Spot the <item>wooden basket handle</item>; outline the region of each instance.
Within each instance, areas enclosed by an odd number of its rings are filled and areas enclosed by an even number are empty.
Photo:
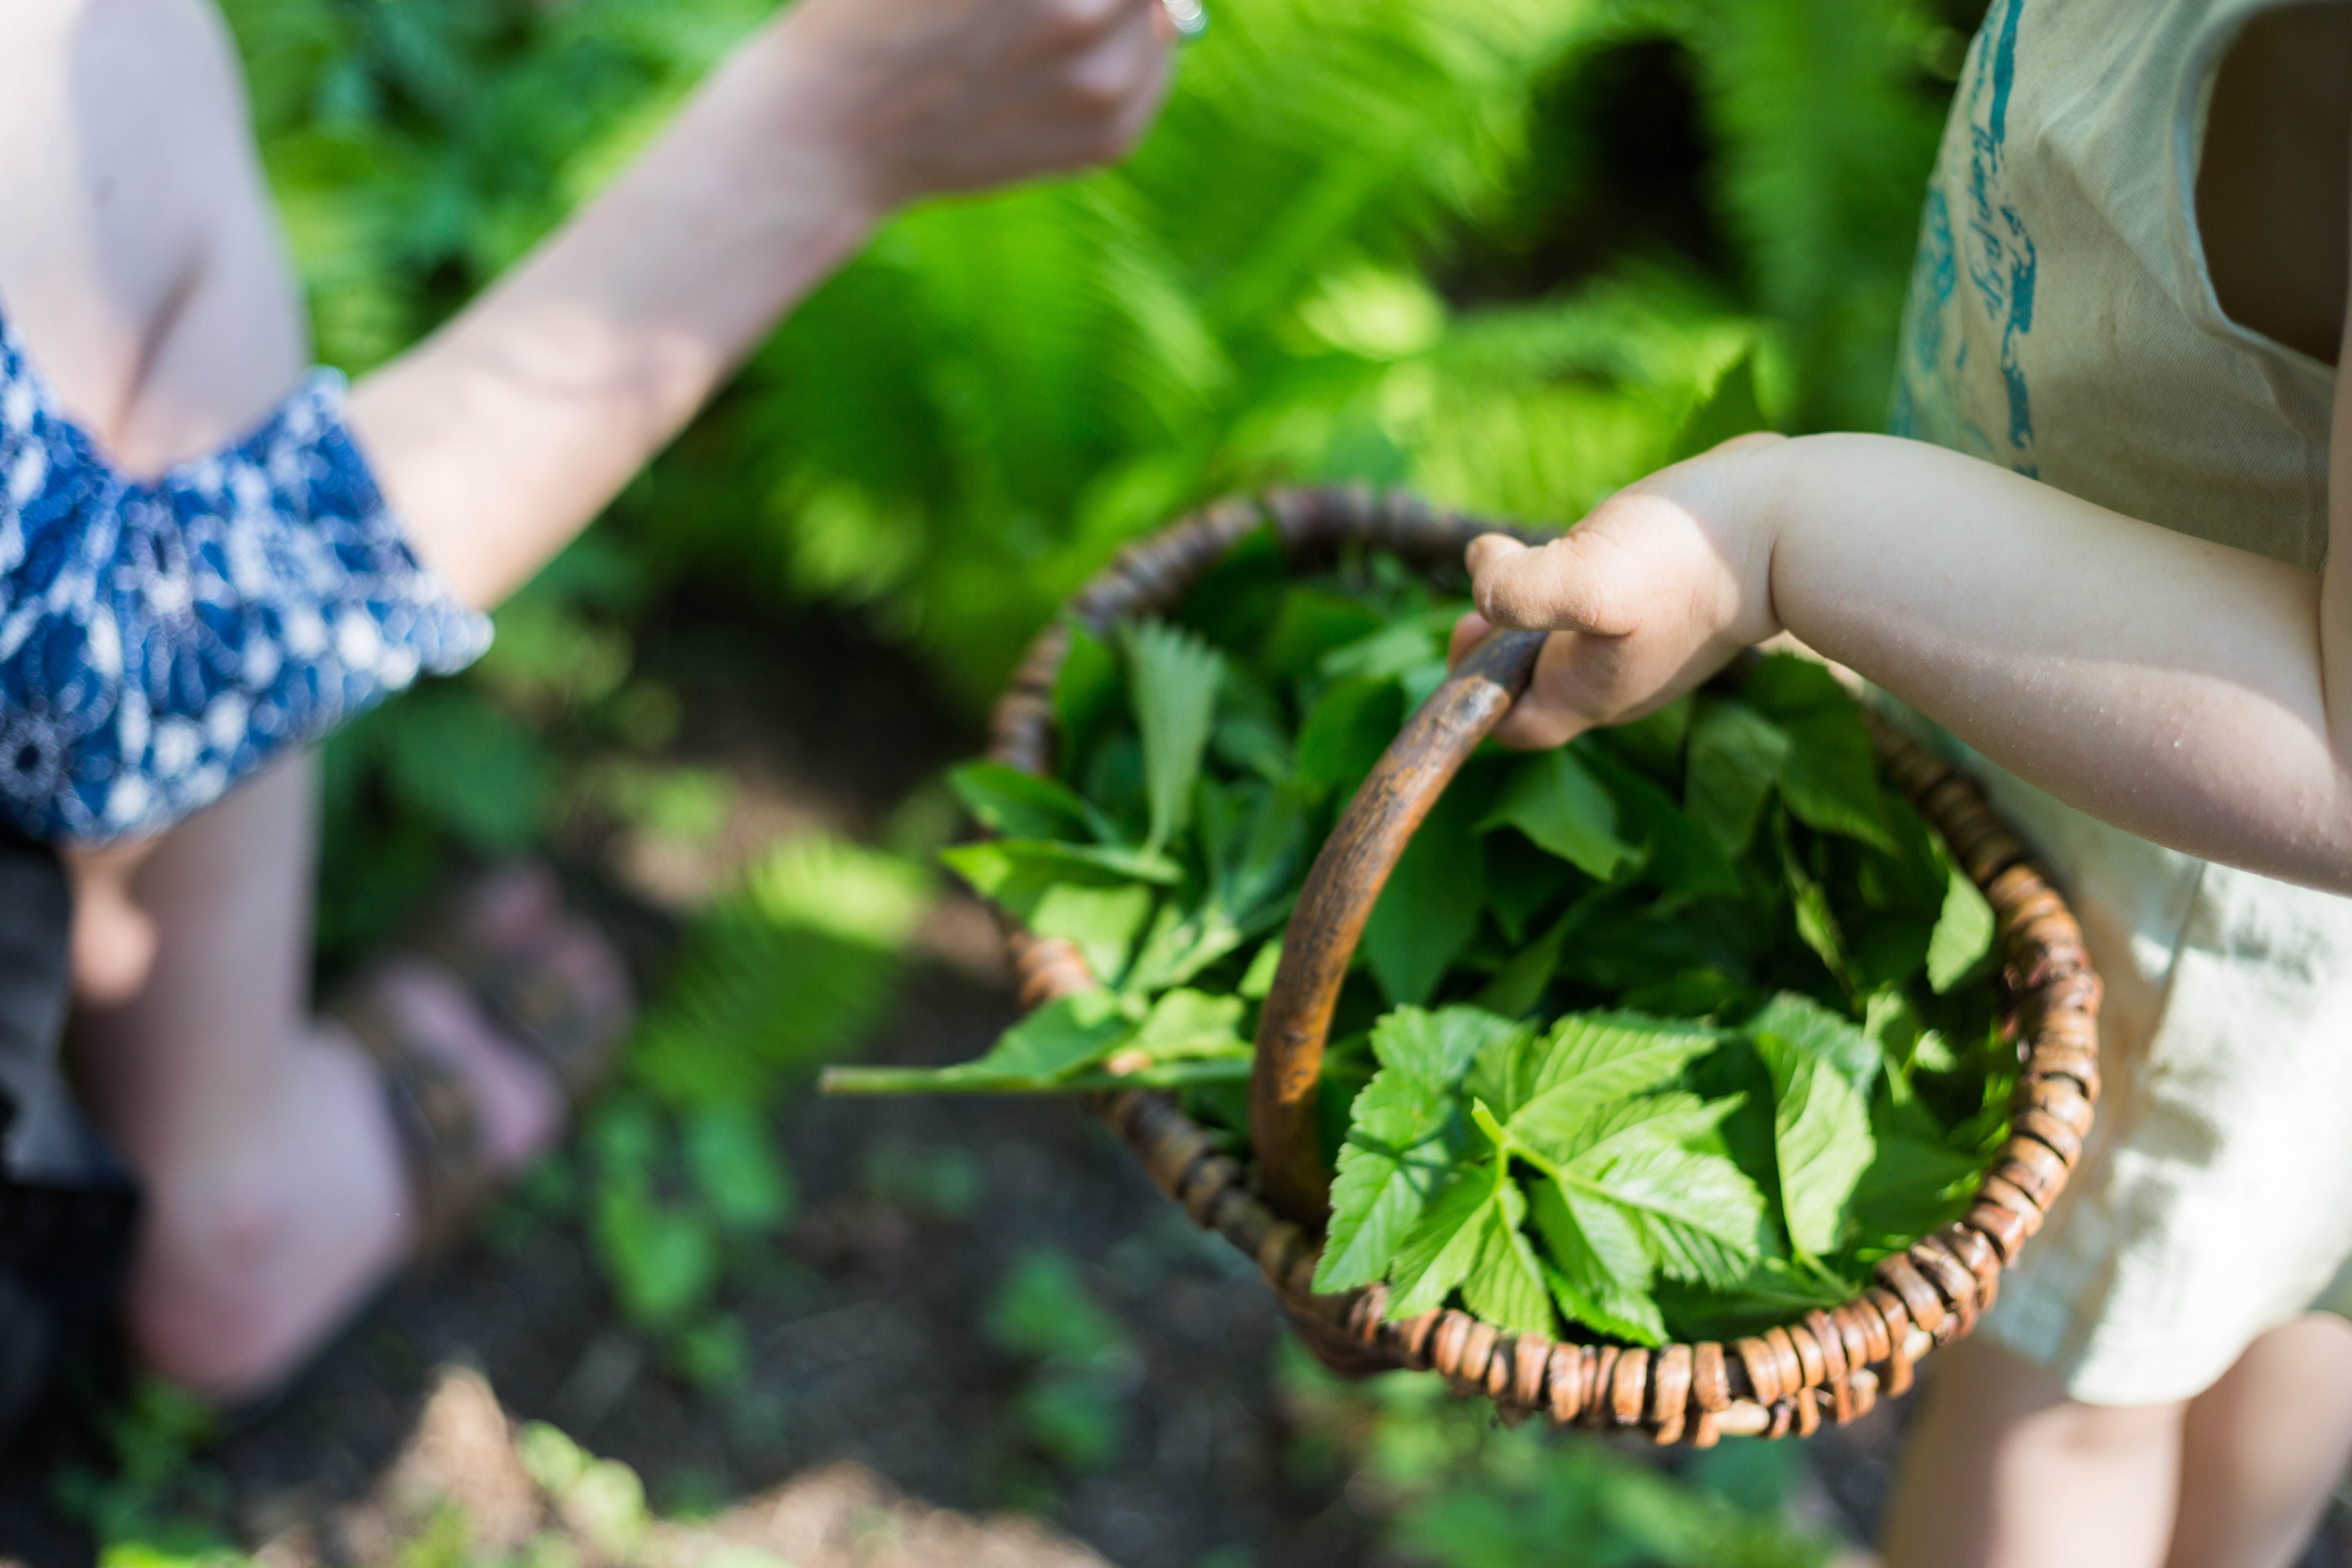
[[[1318,1230],[1328,1217],[1329,1173],[1323,1161],[1317,1129],[1318,1084],[1331,1018],[1363,929],[1406,845],[1460,768],[1528,686],[1547,633],[1507,630],[1489,634],[1416,710],[1363,783],[1316,860],[1302,888],[1283,940],[1276,974],[1261,1010],[1250,1092],[1250,1134],[1267,1197],[1277,1213]]]

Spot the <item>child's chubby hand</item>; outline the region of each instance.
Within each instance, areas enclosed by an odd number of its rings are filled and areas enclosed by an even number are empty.
[[[1549,631],[1529,689],[1494,732],[1504,744],[1528,749],[1556,746],[1590,728],[1637,719],[1698,684],[1744,647],[1780,632],[1771,596],[1773,496],[1791,445],[1780,436],[1745,435],[1643,479],[1611,497],[1561,538],[1534,548],[1498,533],[1474,541],[1467,554],[1476,613],[1465,616],[1454,630],[1450,656],[1457,660],[1494,626]]]

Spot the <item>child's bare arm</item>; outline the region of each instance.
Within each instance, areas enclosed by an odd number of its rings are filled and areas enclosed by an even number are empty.
[[[1639,714],[1691,687],[1744,646],[1784,629],[1915,705],[2001,765],[2089,814],[2177,848],[2311,885],[2352,893],[2352,396],[2338,395],[2332,442],[2330,564],[2321,576],[2113,513],[1989,464],[1928,446],[1881,437],[1747,437],[1645,479],[1606,502],[1565,540],[1533,551],[1495,537],[1473,546],[1476,604],[1494,624],[1563,629],[1546,647],[1533,692],[1508,721],[1506,738],[1522,744],[1555,744],[1588,726]]]
[[[805,0],[715,76],[633,170],[441,332],[357,387],[351,417],[390,500],[408,519],[422,553],[478,605],[499,599],[583,525],[677,428],[781,314],[857,247],[884,212],[917,196],[1072,168],[1119,153],[1141,132],[1164,89],[1172,30],[1158,0]]]

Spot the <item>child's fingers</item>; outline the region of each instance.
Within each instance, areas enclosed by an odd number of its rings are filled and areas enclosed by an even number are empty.
[[[1620,495],[1568,534],[1533,548],[1504,536],[1487,535],[1473,542],[1468,559],[1473,575],[1473,599],[1479,612],[1493,625],[1526,629],[1582,630],[1620,637],[1636,628],[1643,602],[1654,589],[1654,580],[1677,563],[1659,560],[1654,545],[1657,520],[1644,515],[1656,508],[1646,497]]]

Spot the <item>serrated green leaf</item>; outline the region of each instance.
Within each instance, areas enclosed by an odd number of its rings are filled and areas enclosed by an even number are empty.
[[[1113,842],[1118,835],[1097,808],[1063,784],[1001,764],[982,762],[956,767],[948,774],[950,787],[977,821],[992,832],[1014,840],[1055,840],[1082,845]]]
[[[1576,1102],[1555,1094],[1540,1096],[1510,1120],[1508,1129],[1513,1137],[1558,1168],[1580,1164],[1597,1170],[1622,1153],[1646,1146],[1682,1144],[1704,1139],[1742,1103],[1738,1096],[1710,1102],[1686,1091],[1630,1097],[1596,1104]]]
[[[1506,1183],[1497,1193],[1496,1205],[1486,1222],[1484,1241],[1476,1263],[1460,1287],[1465,1306],[1475,1316],[1512,1332],[1550,1335],[1558,1327],[1541,1266],[1521,1227],[1528,1201],[1515,1184]]]
[[[1685,786],[1685,809],[1711,834],[1727,855],[1738,856],[1748,847],[1765,803],[1778,780],[1791,745],[1788,732],[1737,700],[1707,700],[1698,703],[1689,736]]]
[[[1387,1311],[1390,1319],[1406,1319],[1440,1308],[1478,1264],[1487,1242],[1489,1227],[1499,1219],[1504,1193],[1517,1194],[1517,1188],[1491,1160],[1465,1167],[1401,1239],[1390,1268],[1393,1287]]]
[[[1957,865],[1949,869],[1947,894],[1927,948],[1927,969],[1931,987],[1937,994],[1946,994],[1971,974],[1991,952],[1995,931],[1995,917],[1983,895]]]
[[[1544,1275],[1564,1315],[1607,1334],[1653,1347],[1664,1342],[1664,1325],[1649,1289],[1655,1266],[1632,1217],[1606,1202],[1581,1196],[1568,1199],[1556,1186],[1546,1183],[1534,1191],[1529,1210],[1551,1261]]]
[[[1472,1006],[1452,1006],[1433,1012],[1413,1006],[1401,1006],[1383,1016],[1373,1026],[1370,1041],[1373,1054],[1385,1069],[1408,1076],[1436,1091],[1453,1093],[1481,1052],[1528,1037],[1532,1032],[1509,1019]]]
[[[1640,850],[1619,835],[1616,801],[1570,751],[1563,748],[1542,753],[1521,763],[1512,774],[1493,811],[1477,826],[1482,833],[1503,826],[1516,828],[1533,843],[1600,881],[1608,882],[1640,858]]]
[[[1325,1247],[1315,1277],[1315,1289],[1333,1292],[1369,1283],[1384,1275],[1402,1237],[1421,1217],[1431,1197],[1457,1160],[1461,1141],[1451,1082],[1393,1065],[1385,1067],[1358,1094],[1351,1109],[1351,1128],[1336,1161]],[[1415,1044],[1401,1054],[1411,1061],[1440,1058],[1442,1052]]]
[[[1479,1060],[1470,1090],[1512,1121],[1540,1100],[1552,1109],[1538,1114],[1580,1116],[1593,1109],[1664,1083],[1720,1042],[1720,1033],[1691,1023],[1622,1012],[1569,1015],[1538,1039],[1490,1047]]]
[[[1775,1147],[1783,1222],[1792,1246],[1803,1254],[1821,1258],[1837,1249],[1849,1200],[1860,1177],[1875,1155],[1865,1101],[1828,1058],[1807,1052],[1777,1035],[1759,1034],[1755,1045],[1771,1077],[1775,1093]]]
[[[1128,626],[1125,640],[1129,667],[1130,700],[1140,732],[1150,825],[1145,848],[1147,855],[1167,846],[1188,822],[1193,801],[1193,789],[1211,733],[1224,663],[1223,657],[1200,637],[1160,621],[1140,621]]]
[[[1589,1170],[1599,1152],[1581,1157],[1561,1173],[1562,1186],[1577,1185],[1616,1205],[1636,1221],[1662,1271],[1670,1278],[1721,1287],[1742,1278],[1759,1257],[1758,1228],[1764,1201],[1752,1182],[1723,1155],[1667,1144],[1612,1140],[1607,1165],[1596,1172]]]

